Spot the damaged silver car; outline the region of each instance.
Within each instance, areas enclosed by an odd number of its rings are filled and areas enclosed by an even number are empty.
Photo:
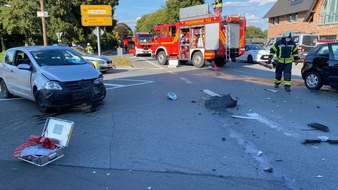
[[[38,108],[41,112],[46,112],[58,108],[69,107],[85,103],[97,103],[103,100],[106,95],[106,89],[103,83],[103,77],[101,73],[95,69],[72,49],[68,47],[52,46],[27,46],[8,49],[5,54],[2,64],[0,64],[0,85],[3,98],[10,98],[14,95],[35,101]]]

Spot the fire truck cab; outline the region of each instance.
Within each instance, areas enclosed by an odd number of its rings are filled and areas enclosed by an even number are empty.
[[[133,37],[134,45],[134,50],[132,50],[132,52],[135,56],[144,55],[150,55],[152,54],[151,45],[151,37],[149,33],[150,32],[136,32]]]
[[[233,59],[238,56],[244,53],[245,49],[245,19],[237,15],[224,17],[222,16],[204,15],[202,16],[188,17],[180,18],[180,21],[174,24],[160,24],[155,26],[152,31],[152,44],[153,56],[157,59],[159,64],[163,65],[167,64],[168,59],[177,59],[181,62],[185,62],[192,61],[194,66],[200,68],[205,65],[205,61],[213,62],[218,66],[224,66],[229,59]],[[190,7],[181,9],[181,14],[194,11],[203,9],[195,6]],[[200,6],[209,6],[207,5],[197,5]],[[193,10],[189,11],[191,7]]]

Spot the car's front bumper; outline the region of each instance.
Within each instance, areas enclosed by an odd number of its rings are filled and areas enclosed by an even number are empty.
[[[40,91],[44,97],[44,103],[46,107],[51,108],[57,108],[68,107],[78,105],[85,103],[91,103],[98,102],[105,98],[106,94],[106,89],[104,84],[100,84],[96,85],[91,82],[86,82],[81,81],[77,82],[69,83],[62,85],[63,90],[50,90],[44,89]]]
[[[264,62],[268,60],[269,56],[270,55],[257,55],[257,60],[255,61],[260,62]]]

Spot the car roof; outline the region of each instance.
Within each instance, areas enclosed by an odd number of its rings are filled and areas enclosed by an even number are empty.
[[[319,46],[322,47],[320,46],[331,45],[338,45],[338,42],[326,42],[328,43],[323,43],[316,45]]]
[[[48,50],[52,50],[67,49],[71,49],[71,48],[63,46],[22,46],[18,47],[14,47],[7,50],[15,50],[30,51]]]

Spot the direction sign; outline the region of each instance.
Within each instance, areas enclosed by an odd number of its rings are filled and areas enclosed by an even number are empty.
[[[85,26],[112,26],[112,17],[83,17],[81,18],[82,22],[82,25]]]
[[[103,30],[98,27],[94,29],[92,33],[96,35],[97,37],[99,35],[98,32],[99,31],[100,31],[100,36],[104,34],[104,30]]]
[[[111,16],[112,14],[112,10],[110,5],[81,5],[81,15],[84,16]]]

